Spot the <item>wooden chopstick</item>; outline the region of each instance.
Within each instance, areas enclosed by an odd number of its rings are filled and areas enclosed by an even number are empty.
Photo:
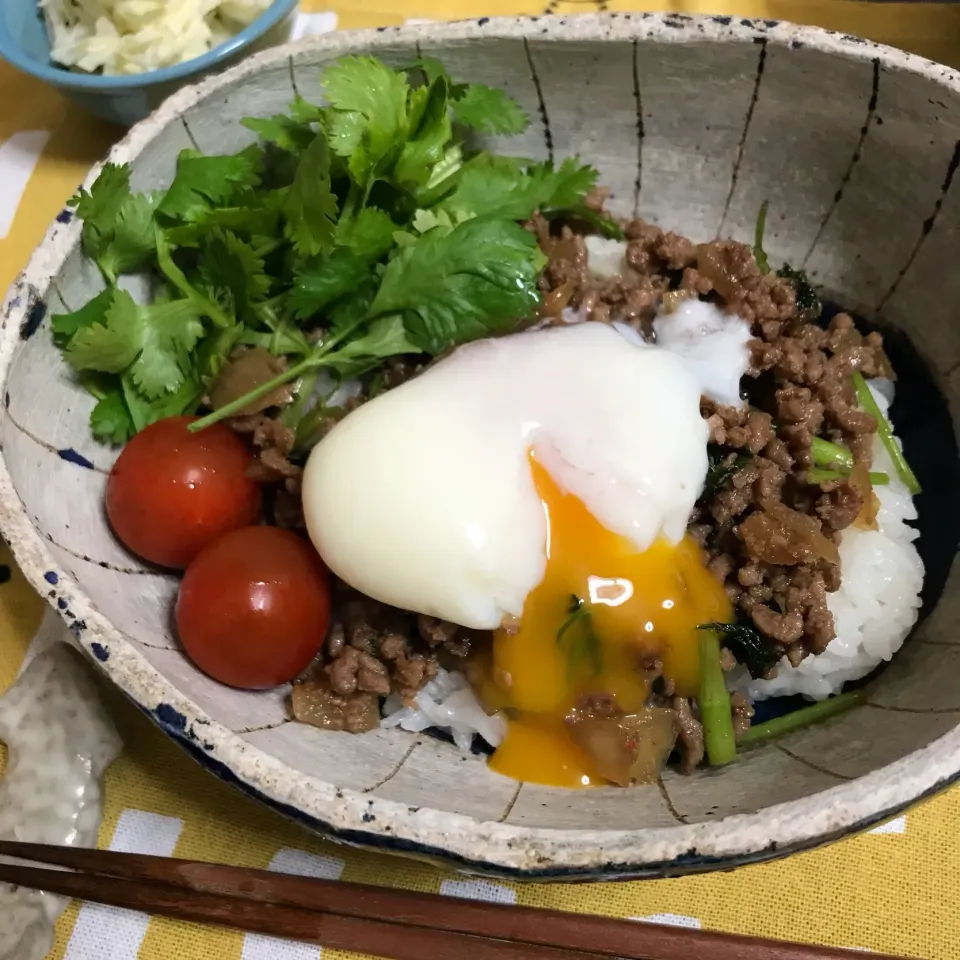
[[[90,901],[185,920],[216,925],[398,960],[582,960],[598,960],[599,954],[466,935],[425,927],[403,926],[384,921],[284,906],[263,900],[198,892],[171,884],[142,881],[134,882],[101,874],[76,873],[0,864],[0,882],[25,886]]]
[[[121,907],[283,937],[400,960],[592,960],[615,957],[633,960],[848,960],[864,956],[860,952],[766,940],[594,916],[588,916],[273,873],[269,871],[166,858],[7,841],[0,841],[0,855],[69,868],[77,873],[0,863],[0,881]],[[874,960],[903,960],[872,953]]]

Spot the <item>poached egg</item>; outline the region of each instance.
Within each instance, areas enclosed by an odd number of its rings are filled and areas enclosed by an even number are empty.
[[[633,339],[609,325],[582,323],[468,343],[418,377],[351,412],[312,452],[303,477],[303,508],[310,538],[329,567],[354,588],[384,603],[494,633],[494,643],[470,672],[485,706],[506,711],[509,730],[493,761],[495,770],[522,779],[574,787],[599,780],[564,731],[563,718],[585,694],[611,693],[624,713],[641,708],[650,695],[650,661],[658,658],[679,695],[696,696],[699,679],[698,623],[730,619],[730,602],[685,531],[707,471],[707,426],[699,411],[703,385],[694,364],[674,352]]]

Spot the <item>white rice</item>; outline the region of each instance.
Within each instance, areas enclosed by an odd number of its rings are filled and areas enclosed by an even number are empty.
[[[837,636],[819,656],[806,658],[795,668],[784,658],[779,665],[777,676],[771,680],[752,680],[739,671],[733,684],[753,699],[800,694],[819,701],[839,691],[844,683],[864,677],[898,651],[918,617],[924,568],[913,541],[920,535],[909,523],[918,517],[911,496],[897,476],[889,455],[878,438],[874,441],[872,470],[889,474],[891,484],[874,488],[880,502],[877,531],[849,528],[842,534],[839,547],[842,579],[839,591],[828,595],[828,607],[834,616]],[[887,413],[893,385],[888,381],[871,381],[870,387],[882,411]]]
[[[469,754],[474,734],[478,734],[492,747],[498,746],[506,733],[506,721],[499,715],[489,716],[481,707],[467,681],[461,674],[441,669],[435,679],[431,681],[417,694],[416,707],[406,706],[397,694],[387,697],[383,707],[384,717],[380,725],[385,728],[399,727],[409,732],[421,732],[429,728],[437,729],[450,734],[460,751]]]

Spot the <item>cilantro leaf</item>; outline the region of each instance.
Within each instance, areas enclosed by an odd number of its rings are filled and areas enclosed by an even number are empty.
[[[371,273],[372,265],[379,260],[394,246],[396,226],[387,214],[375,207],[367,207],[355,218],[342,220],[337,228],[337,247],[328,257],[311,259],[301,264],[290,292],[290,302],[298,319],[303,320],[313,316],[335,301],[344,297],[364,283]]]
[[[275,330],[259,331],[244,328],[239,338],[238,343],[250,346],[259,346],[278,356],[285,355],[294,355],[306,358],[313,348],[302,331],[288,323],[280,323]]]
[[[331,189],[329,148],[326,135],[322,132],[316,135],[302,157],[284,206],[286,221],[286,235],[292,242],[297,253],[304,256],[314,256],[333,246],[335,226],[338,212],[337,200]]]
[[[188,301],[181,301],[145,308],[147,315],[143,317],[142,350],[129,370],[134,382],[147,399],[157,399],[180,388],[192,371],[189,355],[203,334],[203,325],[194,306]]]
[[[421,70],[426,78],[428,84],[432,84],[436,79],[441,78],[445,79],[455,91],[456,89],[452,83],[451,77],[442,62],[435,58],[431,57],[420,57],[409,66],[402,69],[406,72],[416,69]]]
[[[154,399],[177,390],[183,383],[190,369],[188,355],[204,331],[195,306],[185,299],[151,306],[138,305],[127,291],[117,289],[103,323],[94,323],[79,330],[72,338],[66,352],[66,358],[75,369],[119,373],[128,369],[134,382],[147,399]]]
[[[325,311],[326,319],[330,326],[331,331],[335,333],[355,327],[362,319],[368,315],[379,285],[379,280],[372,273],[368,272],[365,278],[347,294],[328,306]]]
[[[598,171],[591,166],[580,164],[576,157],[567,157],[557,170],[553,170],[550,164],[544,163],[534,168],[533,176],[542,178],[547,198],[540,206],[550,209],[574,207],[582,203],[585,197],[596,185],[598,177]]]
[[[417,210],[411,222],[412,229],[421,235],[438,227],[448,232],[455,226],[454,219],[444,210]],[[460,222],[471,217],[464,217],[457,220]],[[416,242],[416,238],[410,234],[412,242]]]
[[[437,59],[430,57],[421,57],[408,67],[407,71],[420,69],[430,85],[442,78],[447,81],[455,121],[482,133],[508,136],[522,133],[530,123],[529,118],[516,101],[507,95],[504,91],[481,84],[455,84],[443,64]]]
[[[406,128],[411,136],[420,127],[430,96],[431,86],[424,86],[414,87],[409,90],[406,108]],[[446,82],[442,77],[438,82]]]
[[[124,444],[135,432],[134,423],[124,398],[122,388],[118,383],[109,392],[105,392],[100,398],[90,414],[90,426],[94,437],[104,443],[115,445]]]
[[[347,294],[365,279],[370,274],[370,262],[366,257],[359,256],[347,247],[339,247],[328,257],[306,262],[297,273],[294,285],[290,293],[290,301],[298,319],[303,320],[314,316],[331,303]]]
[[[197,382],[206,387],[211,386],[228,360],[230,355],[247,328],[236,324],[228,328],[216,330],[198,343],[195,355],[194,370]]]
[[[306,100],[305,98],[298,94],[292,102],[289,109],[291,118],[300,124],[321,123],[324,117],[324,108],[316,105]]]
[[[328,357],[324,365],[334,370],[343,378],[357,377],[378,365],[381,360],[391,356],[421,352],[420,347],[411,341],[407,333],[403,318],[400,314],[392,314],[378,319],[373,322],[364,336],[350,341],[343,347]]]
[[[442,157],[433,167],[429,179],[422,189],[416,191],[416,202],[422,207],[430,207],[454,188],[464,168],[462,148],[457,144],[451,144],[446,148]]]
[[[519,134],[528,127],[530,120],[518,103],[501,90],[480,84],[469,84],[462,95],[454,100],[453,106],[454,120],[481,133],[507,136]]]
[[[83,221],[82,246],[85,254],[96,262],[111,285],[121,273],[135,271],[146,264],[154,250],[153,205],[152,199],[144,195],[130,193],[129,166],[107,163],[88,193],[84,188],[70,201]]]
[[[220,303],[225,301],[238,317],[251,317],[253,303],[264,299],[270,290],[271,282],[265,272],[264,263],[251,246],[229,231],[214,231],[202,248],[199,269],[201,275]]]
[[[119,165],[106,163],[88,193],[82,186],[77,194],[68,201],[68,205],[75,207],[78,216],[84,220],[84,226],[98,232],[105,232],[110,229],[124,201],[130,193],[129,164]]]
[[[467,220],[448,232],[437,228],[426,233],[412,246],[404,247],[387,266],[383,281],[369,312],[374,316],[402,311],[410,338],[422,350],[435,355],[454,344],[491,335],[512,328],[518,320],[531,316],[540,302],[536,281],[545,261],[534,236],[513,221],[485,218]]]
[[[103,321],[91,324],[77,331],[65,352],[66,359],[76,370],[94,370],[111,373],[120,373],[133,363],[142,349],[142,322],[137,312],[138,306],[127,291],[117,289],[112,291],[111,303],[104,313]]]
[[[586,195],[596,183],[597,172],[589,166],[583,166],[574,158],[567,158],[556,171],[550,163],[532,164],[525,172],[500,164],[470,166],[463,171],[455,191],[438,205],[453,214],[494,215],[506,219],[525,220],[535,211],[575,207],[582,204]]]
[[[232,156],[205,156],[192,151],[183,151],[180,155],[174,180],[155,212],[158,216],[176,221],[198,221],[215,206],[229,206],[244,188],[252,188],[260,185],[261,150],[254,146]]]
[[[387,213],[375,207],[364,207],[356,218],[343,219],[337,226],[337,244],[347,247],[360,257],[372,262],[379,259],[389,251],[394,243],[393,235],[398,228]]]
[[[274,144],[280,149],[289,153],[298,154],[307,149],[315,136],[315,132],[309,124],[281,114],[268,118],[244,118],[241,122],[243,126],[257,134],[262,141]]]
[[[204,390],[194,378],[187,378],[176,391],[151,401],[143,397],[129,374],[124,374],[121,378],[124,399],[136,432],[140,432],[151,424],[168,417],[195,412]]]
[[[346,159],[351,176],[356,184],[367,186],[382,163],[401,148],[407,133],[407,103],[409,88],[405,78],[378,60],[368,57],[344,57],[323,71],[322,80],[330,106],[327,115],[327,130],[333,152]]]
[[[102,270],[110,277],[115,278],[121,274],[137,271],[145,266],[155,251],[154,228],[154,212],[151,200],[143,195],[131,195],[121,206],[115,223],[113,241],[97,258]]]
[[[287,190],[260,191],[250,201],[236,206],[212,208],[198,215],[197,220],[167,228],[165,232],[170,243],[177,247],[199,247],[210,229],[220,227],[246,237],[275,237],[280,232],[280,220]]]
[[[114,292],[113,288],[108,287],[75,312],[64,314],[57,314],[52,316],[51,323],[55,340],[62,346],[66,344],[72,336],[80,330],[90,326],[95,323],[104,324],[107,311],[112,303]]]
[[[394,169],[394,179],[402,185],[423,186],[429,181],[433,166],[444,158],[445,149],[452,137],[452,129],[448,109],[448,85],[446,79],[440,77],[433,82],[428,89],[421,115],[418,120],[416,131],[404,146]]]
[[[235,320],[223,311],[219,306],[190,283],[182,270],[174,261],[172,249],[165,231],[156,228],[157,266],[169,284],[191,302],[201,316],[205,316],[212,320],[217,327],[224,329],[234,326]]]

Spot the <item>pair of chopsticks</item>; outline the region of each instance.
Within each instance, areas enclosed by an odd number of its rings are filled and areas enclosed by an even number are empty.
[[[53,870],[18,864],[0,863],[0,881],[94,902],[398,960],[595,960],[610,958],[633,960],[851,960],[864,956],[859,952],[766,940],[594,916],[587,916],[282,874],[262,870],[158,857],[0,840],[0,856],[68,868]],[[874,960],[903,960],[873,954]]]

